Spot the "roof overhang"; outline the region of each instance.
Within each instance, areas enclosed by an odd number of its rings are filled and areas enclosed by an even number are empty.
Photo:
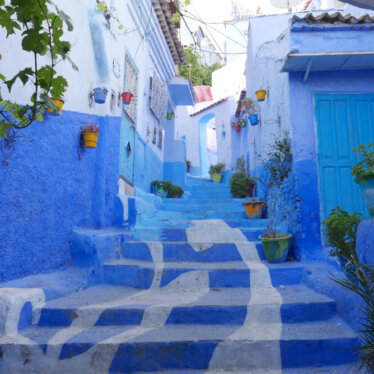
[[[305,76],[304,79],[306,80],[310,72],[315,71],[344,70],[355,70],[374,69],[374,51],[361,51],[359,52],[337,52],[315,53],[289,53],[287,56],[283,66],[280,72],[305,72]]]
[[[356,6],[363,8],[370,9],[374,9],[374,5],[372,0],[345,0],[345,2],[350,4]]]
[[[195,96],[192,84],[190,81],[183,77],[173,77],[168,83],[168,85],[173,102],[176,105],[187,106],[194,105],[195,101]]]

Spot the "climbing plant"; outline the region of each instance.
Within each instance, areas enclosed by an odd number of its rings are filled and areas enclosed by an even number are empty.
[[[31,53],[32,58],[25,58],[24,61],[31,62],[30,66],[26,66],[12,77],[6,77],[0,70],[0,78],[10,92],[18,79],[23,85],[32,84],[32,93],[28,103],[22,105],[13,100],[4,99],[0,89],[0,138],[4,137],[13,129],[24,129],[36,121],[43,121],[43,114],[46,108],[57,110],[57,106],[51,101],[51,97],[56,99],[61,98],[68,84],[67,79],[55,72],[56,65],[63,60],[69,60],[74,70],[78,69],[68,56],[72,45],[67,41],[62,40],[64,23],[69,31],[73,31],[73,27],[70,17],[49,0],[8,0],[10,1],[0,0],[0,28],[4,29],[6,37],[15,36],[14,49],[19,48],[21,52]]]

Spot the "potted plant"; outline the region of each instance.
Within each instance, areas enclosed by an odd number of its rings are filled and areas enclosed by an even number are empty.
[[[174,113],[172,111],[168,111],[167,114],[167,119],[170,120],[173,118]]]
[[[223,163],[219,163],[215,165],[211,165],[209,169],[209,175],[210,175],[212,180],[217,183],[221,182],[222,176],[222,170],[223,170],[225,166]]]
[[[236,132],[240,132],[242,127],[240,126],[242,125],[238,124],[235,126]]]
[[[374,218],[374,142],[366,146],[362,145],[354,149],[354,153],[361,155],[361,160],[357,164],[352,167],[352,171],[351,175],[355,178],[354,181],[359,184],[362,192],[365,204],[369,213],[370,217]]]
[[[97,144],[98,137],[100,132],[100,130],[99,126],[95,123],[94,122],[89,124],[88,122],[85,122],[85,126],[81,128],[81,133],[83,138],[84,146],[87,148],[96,148]]]
[[[350,214],[339,207],[339,206],[331,211],[329,215],[322,223],[325,227],[325,234],[328,242],[332,247],[329,253],[330,257],[337,257],[338,261],[346,275],[348,278],[350,276],[350,272],[346,270],[353,258],[358,260],[356,249],[356,235],[359,223],[363,220],[363,216],[361,213],[354,212]]]
[[[106,88],[102,88],[99,87],[95,88],[93,90],[94,101],[97,103],[101,104],[105,103],[106,99],[106,98],[108,91]]]
[[[256,126],[259,122],[259,119],[258,114],[254,113],[250,115],[249,114],[249,119],[250,123],[252,126]]]
[[[64,97],[56,98],[58,99],[54,98],[51,97],[50,99],[51,103],[48,104],[52,104],[47,109],[48,114],[52,116],[57,116],[61,114],[63,106],[65,102],[63,98]]]
[[[122,95],[122,100],[125,105],[129,105],[130,104],[133,97],[133,94],[129,92],[123,92]]]
[[[255,186],[255,180],[252,178],[248,176],[246,172],[240,171],[242,172],[239,172],[233,173],[230,179],[230,191],[232,195],[236,198],[253,197],[253,194]]]
[[[189,173],[190,171],[191,163],[192,165],[191,161],[187,160],[186,161],[186,172]]]
[[[254,93],[256,93],[257,101],[264,101],[266,97],[266,90],[265,90],[261,88]]]
[[[152,181],[151,184],[151,192],[162,198],[178,198],[183,195],[184,191],[181,187],[174,185],[172,182],[168,181]]]
[[[268,180],[265,184],[268,186],[267,201],[269,220],[268,225],[264,234],[260,236],[265,255],[269,262],[282,262],[286,260],[292,235],[287,233],[278,233],[279,225],[287,219],[290,212],[285,194],[285,184],[291,172],[291,165],[292,157],[291,148],[289,142],[288,131],[284,131],[281,138],[276,138],[263,159],[264,167],[268,174]]]
[[[245,209],[246,216],[250,219],[257,218],[261,218],[262,216],[262,210],[265,205],[266,205],[263,199],[259,199],[251,197],[247,202],[242,203]]]

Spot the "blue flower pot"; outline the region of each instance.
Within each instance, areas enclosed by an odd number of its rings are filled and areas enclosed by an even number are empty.
[[[109,92],[104,88],[96,88],[92,91],[94,91],[94,101],[97,103],[101,104],[105,103],[107,94]]]
[[[259,119],[257,114],[253,114],[249,116],[250,124],[253,126],[257,125],[259,123]]]

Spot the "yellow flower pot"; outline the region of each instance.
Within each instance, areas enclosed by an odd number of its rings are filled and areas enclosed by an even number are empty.
[[[50,113],[52,115],[57,115],[61,114],[64,103],[65,102],[61,99],[55,99],[51,98],[51,101],[58,107],[58,111],[56,111],[50,108],[47,109],[48,113]]]
[[[220,173],[215,173],[214,175],[213,173],[211,177],[213,181],[214,182],[220,183],[222,179],[222,174]]]
[[[245,202],[243,203],[247,217],[251,219],[254,218],[261,218],[262,209],[264,205],[264,202],[262,201],[248,201],[250,202]]]
[[[99,134],[95,133],[83,132],[82,135],[83,135],[84,145],[87,148],[96,148]]]
[[[256,91],[256,96],[258,101],[264,101],[266,97],[266,90],[261,89]]]

